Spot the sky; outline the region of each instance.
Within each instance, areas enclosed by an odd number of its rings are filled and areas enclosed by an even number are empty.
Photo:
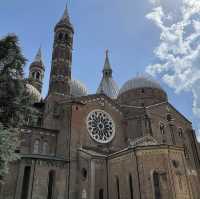
[[[194,107],[194,97],[193,87],[187,87],[187,89],[181,89],[177,90],[178,85],[183,83],[184,80],[175,84],[173,81],[166,81],[166,76],[173,74],[173,78],[178,78],[175,67],[171,70],[167,71],[167,64],[172,60],[162,60],[159,53],[162,52],[159,47],[167,44],[169,48],[171,44],[167,39],[163,40],[162,33],[170,29],[171,25],[164,23],[171,18],[167,13],[175,10],[179,5],[170,0],[163,0],[164,5],[161,4],[159,0],[95,0],[70,0],[68,7],[72,23],[75,29],[73,53],[72,78],[77,79],[84,83],[88,89],[89,93],[95,93],[101,79],[106,49],[109,49],[110,60],[113,70],[113,77],[120,87],[128,80],[134,77],[138,74],[142,74],[146,71],[154,75],[154,78],[159,81],[161,85],[168,94],[169,101],[174,106],[193,123],[195,129],[200,128],[199,123],[200,114],[195,114]],[[46,70],[43,91],[44,98],[48,90],[49,76],[50,72],[54,30],[55,25],[63,14],[67,0],[52,1],[48,0],[36,0],[32,1],[22,0],[0,0],[0,38],[9,33],[15,33],[19,38],[23,53],[28,60],[25,69],[25,75],[28,75],[28,67],[33,60],[39,47],[42,46],[43,58]],[[177,0],[176,2],[186,1],[191,2],[200,0]],[[161,69],[157,67],[161,62],[164,66]],[[197,87],[195,94],[200,95],[200,91]],[[163,21],[163,27],[159,26]]]

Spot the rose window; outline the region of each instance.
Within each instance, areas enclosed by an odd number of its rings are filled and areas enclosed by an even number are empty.
[[[91,137],[96,141],[102,143],[106,143],[110,142],[113,138],[115,134],[115,126],[114,122],[109,114],[104,111],[100,110],[95,110],[91,112],[90,112],[87,118],[87,128]]]

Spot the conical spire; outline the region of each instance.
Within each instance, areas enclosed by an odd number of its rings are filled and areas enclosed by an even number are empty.
[[[102,93],[108,96],[109,97],[114,99],[117,98],[119,90],[119,89],[115,81],[113,80],[112,75],[112,70],[109,59],[109,53],[108,55],[109,51],[107,49],[106,51],[106,55],[103,71],[103,76],[99,86],[97,90],[97,93]]]
[[[104,70],[112,70],[111,67],[109,59],[109,51],[107,48],[106,53],[105,63],[104,66]]]
[[[73,33],[73,27],[70,21],[69,12],[68,11],[67,4],[64,11],[64,12],[58,23],[57,23],[55,28],[60,27],[67,27],[71,29]]]
[[[38,51],[35,57],[34,62],[42,62],[42,53],[41,46],[38,50]]]
[[[60,20],[68,20],[69,21],[70,20],[69,17],[67,5],[66,6],[64,12]]]

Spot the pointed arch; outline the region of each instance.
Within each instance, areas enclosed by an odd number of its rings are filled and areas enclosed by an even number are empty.
[[[41,140],[37,139],[34,141],[33,152],[34,154],[38,154],[39,152],[40,145],[40,141]]]
[[[55,180],[55,176],[56,174],[54,170],[52,170],[49,172],[48,187],[48,192],[47,199],[53,199],[53,195]]]
[[[131,172],[129,175],[129,183],[130,195],[130,199],[133,199],[133,182]]]
[[[104,199],[104,191],[105,190],[101,189],[99,191],[99,199]]]
[[[160,174],[156,171],[154,171],[153,174],[153,178],[154,192],[154,198],[157,199],[161,199],[160,183],[159,175]]]
[[[119,177],[117,175],[115,178],[116,182],[116,186],[117,194],[117,199],[120,199],[120,190],[119,181]]]

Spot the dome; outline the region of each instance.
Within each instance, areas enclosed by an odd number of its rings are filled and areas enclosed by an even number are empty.
[[[29,95],[33,96],[34,100],[36,100],[38,103],[40,101],[42,97],[41,98],[41,94],[33,85],[29,84],[26,84],[26,86],[28,94],[31,94]]]
[[[159,89],[163,91],[163,90],[159,83],[150,77],[148,76],[139,76],[127,81],[122,87],[119,92],[119,95],[126,92],[127,91],[134,89],[141,88],[154,88]]]
[[[79,81],[77,80],[71,80],[70,84],[71,94],[72,96],[77,97],[86,96],[88,92],[86,86]]]

